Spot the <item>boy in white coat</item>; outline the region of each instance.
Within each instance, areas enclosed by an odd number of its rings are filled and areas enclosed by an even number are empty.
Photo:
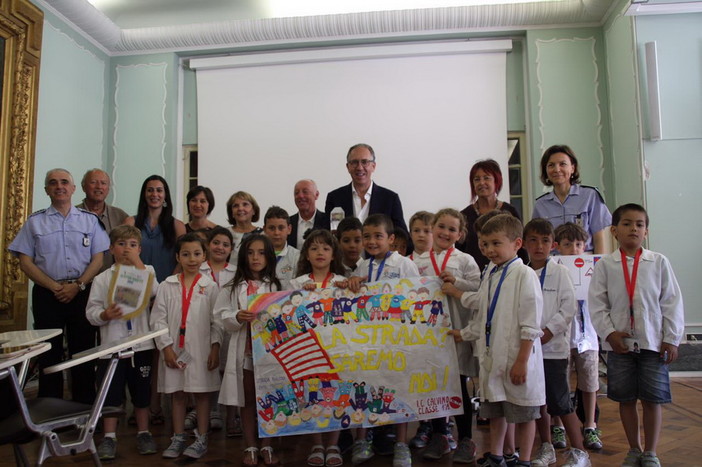
[[[460,298],[465,307],[479,310],[477,316],[470,325],[460,330],[450,331],[456,340],[477,340],[477,352],[480,364],[481,415],[490,419],[490,454],[485,465],[502,467],[506,465],[503,455],[503,445],[508,423],[515,423],[517,428],[517,444],[521,449],[520,457],[530,459],[535,430],[535,421],[539,416],[540,406],[545,404],[545,394],[541,346],[539,340],[541,336],[542,296],[538,278],[532,269],[525,265],[517,256],[517,252],[522,245],[522,226],[520,220],[510,215],[500,214],[486,222],[481,231],[481,241],[485,254],[492,263],[477,292],[461,292],[448,282],[442,288],[446,294]],[[519,461],[516,465],[529,465],[529,461]]]

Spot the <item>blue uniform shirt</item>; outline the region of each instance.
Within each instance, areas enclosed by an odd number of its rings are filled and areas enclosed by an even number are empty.
[[[543,218],[549,220],[555,228],[567,222],[575,223],[584,229],[590,235],[586,244],[586,251],[593,251],[592,238],[593,234],[602,230],[611,225],[612,217],[601,195],[595,188],[573,184],[565,201],[562,204],[553,191],[537,198],[534,207],[532,218]]]
[[[34,259],[34,264],[48,276],[54,280],[75,279],[81,276],[89,264],[94,254],[107,251],[110,244],[108,236],[100,224],[96,215],[73,207],[65,218],[54,207],[33,213],[29,217],[8,249],[14,255],[24,254]]]

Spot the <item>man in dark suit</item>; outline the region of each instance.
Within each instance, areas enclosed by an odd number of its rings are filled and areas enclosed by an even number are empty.
[[[316,184],[313,180],[306,179],[298,181],[294,188],[294,200],[299,212],[291,216],[290,219],[292,229],[287,241],[288,244],[300,250],[304,242],[304,236],[306,232],[316,229],[330,229],[329,215],[316,209],[316,204],[319,194]]]
[[[361,143],[353,146],[348,150],[346,166],[352,180],[350,184],[331,191],[327,196],[325,206],[325,211],[328,215],[336,207],[341,207],[344,211],[346,217],[355,216],[363,222],[370,214],[380,213],[388,215],[392,220],[396,228],[400,228],[407,231],[401,203],[397,193],[373,183],[371,177],[376,167],[375,154],[371,146]]]

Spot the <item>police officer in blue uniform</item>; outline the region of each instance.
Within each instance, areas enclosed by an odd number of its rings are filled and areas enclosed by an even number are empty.
[[[52,169],[45,176],[45,190],[51,201],[51,206],[47,209],[36,212],[29,217],[8,249],[14,255],[19,258],[20,268],[34,283],[32,294],[34,324],[36,329],[63,328],[68,345],[69,356],[92,347],[96,341],[96,328],[90,325],[85,316],[85,310],[89,294],[90,283],[101,267],[104,253],[109,247],[109,239],[97,217],[90,212],[78,209],[72,205],[71,199],[76,188],[71,174],[65,169]],[[95,396],[95,377],[94,366],[89,363],[72,368],[72,386],[73,400],[85,403],[92,403]],[[43,397],[63,397],[63,380],[61,372],[50,375],[40,375],[38,396]],[[52,349],[39,357],[40,369],[59,363],[63,356],[63,334],[51,340]]]

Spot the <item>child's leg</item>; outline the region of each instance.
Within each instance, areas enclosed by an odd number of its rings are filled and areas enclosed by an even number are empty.
[[[407,444],[407,430],[408,424],[406,423],[401,423],[396,425],[396,438],[397,442],[399,442]]]
[[[596,402],[597,392],[591,392],[581,391],[582,397],[583,406],[585,418],[584,425],[585,428],[596,428],[597,425],[595,420]]]
[[[515,424],[511,423],[507,423],[507,428],[505,434],[503,446],[503,451],[504,455],[510,455],[515,453],[516,451],[515,428]]]
[[[561,416],[562,421],[563,421],[567,437],[570,441],[571,447],[576,448],[580,450],[584,450],[583,439],[583,434],[580,428],[580,422],[575,412],[571,412],[571,413]]]
[[[210,401],[211,393],[193,393],[197,414],[198,435],[202,435],[207,434],[209,430],[210,406]]]
[[[116,417],[105,417],[103,420],[103,429],[105,434],[112,433],[116,433],[117,425],[118,427],[118,418]]]
[[[641,450],[639,424],[639,419],[636,401],[631,401],[629,402],[620,402],[619,407],[620,417],[630,448],[632,449],[636,448]]]
[[[531,459],[531,454],[534,440],[536,425],[534,419],[526,422],[516,424],[516,437],[517,443],[520,448],[520,458],[526,460]],[[491,424],[492,426],[492,419]]]
[[[507,423],[505,417],[498,417],[494,418],[490,418],[489,432],[490,434],[490,452],[495,456],[499,457],[503,456],[504,441],[507,429]]]
[[[184,428],[187,396],[183,391],[177,391],[172,394],[172,421],[174,433],[179,434],[185,432],[185,426]]]
[[[536,426],[542,443],[546,442],[551,443],[551,431],[550,427],[551,423],[551,418],[547,411],[547,406],[545,405],[540,407],[540,412],[541,418],[536,420]]]
[[[135,408],[134,411],[138,432],[149,431],[149,424],[150,412],[149,407],[144,407],[142,408]]]
[[[253,371],[244,369],[243,374],[244,392],[245,402],[244,406],[241,410],[242,425],[245,444],[246,447],[254,447],[257,443],[257,422],[256,411],[255,388]]]
[[[644,451],[656,452],[660,431],[662,424],[662,409],[660,404],[642,401],[643,411],[643,421],[645,446]]]

